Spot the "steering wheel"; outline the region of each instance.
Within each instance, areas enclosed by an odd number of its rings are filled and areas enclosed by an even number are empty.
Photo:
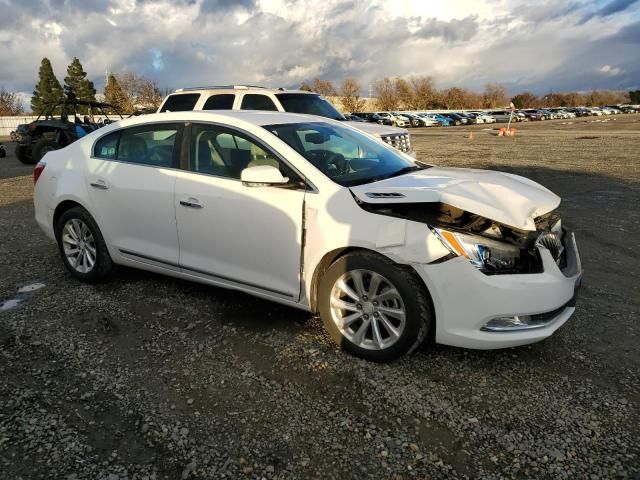
[[[349,169],[348,163],[343,155],[326,150],[310,150],[306,152],[308,156],[307,157],[312,164],[329,176],[333,177],[347,173]]]

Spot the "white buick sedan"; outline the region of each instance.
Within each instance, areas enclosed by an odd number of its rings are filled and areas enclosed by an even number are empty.
[[[418,162],[382,142],[341,123],[319,117],[275,112],[168,112],[133,118],[104,127],[63,149],[47,153],[34,172],[36,222],[58,246],[68,272],[84,282],[97,282],[107,277],[115,265],[124,265],[240,291],[319,314],[332,338],[349,353],[374,361],[389,361],[414,350],[426,337],[446,345],[482,349],[510,347],[543,340],[564,324],[573,313],[582,271],[573,234],[563,227],[556,211],[561,199],[537,183],[515,175],[489,171],[436,167]]]

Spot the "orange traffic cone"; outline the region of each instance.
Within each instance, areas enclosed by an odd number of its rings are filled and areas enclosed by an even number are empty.
[[[470,132],[467,138],[470,139],[474,139],[474,137],[473,132]]]

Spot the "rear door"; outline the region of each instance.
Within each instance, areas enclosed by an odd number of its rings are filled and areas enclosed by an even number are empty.
[[[175,218],[174,191],[183,127],[181,123],[156,123],[148,125],[130,127],[107,135],[99,139],[94,146],[93,154],[89,160],[85,179],[92,206],[103,234],[109,239],[109,243],[123,255],[144,262],[160,262],[177,267],[178,261],[178,238]]]

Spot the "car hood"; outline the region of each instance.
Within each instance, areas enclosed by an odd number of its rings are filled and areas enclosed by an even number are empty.
[[[376,123],[360,122],[345,121],[344,124],[348,125],[364,132],[371,135],[376,136],[383,136],[405,134],[409,132],[405,129],[382,125]]]
[[[486,170],[433,167],[400,176],[350,188],[353,194],[362,201],[368,203],[423,203],[438,202],[450,205],[521,230],[536,230],[534,219],[557,208],[561,198],[537,183],[523,177],[507,173]],[[387,196],[376,196],[376,194],[387,194]]]

